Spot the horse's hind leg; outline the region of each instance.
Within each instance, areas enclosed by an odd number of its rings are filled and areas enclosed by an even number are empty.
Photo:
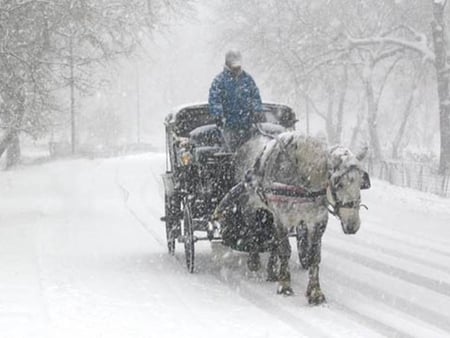
[[[289,265],[289,261],[291,253],[291,249],[287,230],[278,226],[277,232],[278,242],[278,252],[280,260],[280,264],[279,283],[277,293],[285,295],[292,295],[293,291],[291,287],[291,279]]]
[[[310,254],[311,264],[309,270],[309,280],[307,288],[306,295],[308,299],[309,304],[317,305],[322,303],[325,301],[325,297],[320,287],[319,276],[319,266],[321,259],[321,239],[327,223],[321,223],[316,225],[312,235],[311,241]]]
[[[247,262],[247,266],[249,270],[254,272],[258,271],[261,267],[261,263],[260,256],[258,251],[250,251],[249,254]]]
[[[297,244],[297,250],[301,267],[305,270],[309,268],[310,264],[310,260],[308,240],[308,230],[306,224],[302,221],[300,225],[301,226],[298,226],[296,230],[297,232],[296,236]]]
[[[242,207],[241,207],[243,219],[243,227],[245,227],[244,231],[240,233],[244,238],[249,253],[247,262],[247,266],[249,270],[255,272],[261,269],[261,262],[259,253],[261,248],[260,249],[260,245],[257,230],[258,232],[259,223],[257,217],[257,212],[253,206],[247,203],[242,203]]]
[[[267,267],[267,281],[269,281],[274,282],[279,280],[278,271],[278,246],[277,242],[274,238],[270,244],[270,250],[268,262]]]

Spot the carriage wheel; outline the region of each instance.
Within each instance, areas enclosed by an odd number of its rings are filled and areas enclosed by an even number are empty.
[[[193,226],[191,209],[190,205],[187,201],[184,205],[184,215],[183,219],[184,231],[184,244],[187,268],[190,273],[194,273],[194,264],[195,250],[194,231]]]
[[[298,228],[297,231],[297,248],[299,259],[300,264],[303,269],[308,269],[309,265],[308,258],[308,248],[307,237],[307,233],[306,229]]]
[[[166,237],[168,250],[169,254],[174,255],[175,251],[175,241],[179,234],[180,222],[176,216],[174,215],[176,211],[174,211],[175,207],[175,202],[174,198],[171,198],[165,195],[165,213]]]

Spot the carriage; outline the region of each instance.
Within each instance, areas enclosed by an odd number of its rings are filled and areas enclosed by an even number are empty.
[[[227,150],[221,131],[216,125],[214,119],[209,113],[207,104],[197,104],[185,106],[168,115],[165,121],[166,141],[166,171],[163,176],[165,195],[165,215],[160,219],[165,222],[168,253],[174,254],[176,243],[182,243],[184,247],[187,268],[189,272],[194,272],[195,248],[195,242],[204,240],[221,242],[234,249],[249,252],[249,242],[246,234],[241,232],[240,238],[236,238],[236,233],[225,233],[211,222],[211,218],[217,206],[228,192],[238,183],[239,179],[235,172],[235,154]],[[288,130],[293,130],[296,120],[295,114],[291,108],[285,105],[264,102],[262,115],[259,117],[258,132],[276,134]],[[247,233],[264,228],[263,224],[241,226],[243,221],[238,212],[233,218],[237,230],[247,228]],[[260,233],[259,242],[264,241],[270,237],[270,229]],[[267,215],[260,215],[261,222],[267,222]]]

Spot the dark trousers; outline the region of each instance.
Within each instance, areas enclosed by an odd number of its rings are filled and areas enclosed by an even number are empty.
[[[237,149],[244,143],[248,140],[250,139],[251,135],[252,134],[250,129],[230,129],[225,127],[223,131],[223,135],[227,146],[229,151],[232,152],[236,152]]]

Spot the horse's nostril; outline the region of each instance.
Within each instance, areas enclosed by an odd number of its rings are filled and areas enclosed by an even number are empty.
[[[358,224],[350,225],[349,224],[345,225],[346,224],[341,223],[344,234],[356,234],[359,229],[359,225]]]

